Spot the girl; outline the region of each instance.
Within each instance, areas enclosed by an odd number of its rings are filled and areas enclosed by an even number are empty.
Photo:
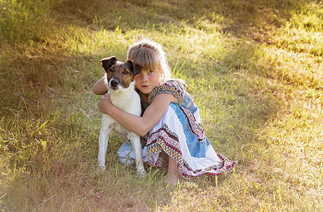
[[[168,159],[168,169],[166,177],[166,181],[176,185],[185,178],[191,178],[205,174],[215,176],[233,168],[237,164],[234,161],[230,161],[223,156],[216,153],[207,138],[201,125],[199,110],[188,93],[184,90],[185,84],[178,80],[171,80],[171,75],[164,52],[159,44],[155,42],[147,40],[143,40],[133,44],[129,48],[127,57],[143,67],[142,71],[134,77],[136,88],[141,98],[141,103],[144,110],[143,115],[140,117],[123,111],[112,104],[105,84],[103,78],[96,82],[93,88],[93,92],[98,95],[103,95],[98,103],[99,110],[103,113],[108,114],[116,120],[127,129],[147,138],[146,151],[146,157],[151,165],[156,166],[162,166]]]

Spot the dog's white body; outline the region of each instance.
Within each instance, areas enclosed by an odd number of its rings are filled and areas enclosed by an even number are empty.
[[[102,127],[101,128],[99,140],[99,149],[98,160],[99,166],[103,169],[105,169],[105,157],[109,138],[109,134],[113,128],[119,135],[123,136],[127,136],[131,142],[133,150],[135,155],[137,172],[142,176],[146,175],[143,164],[142,151],[140,140],[140,136],[126,129],[110,116],[103,113],[101,123]],[[134,88],[135,82],[131,82],[130,86],[127,88],[122,88],[117,90],[109,89],[108,90],[110,97],[112,103],[119,108],[130,113],[140,116],[141,114],[141,107],[140,98],[138,94]]]

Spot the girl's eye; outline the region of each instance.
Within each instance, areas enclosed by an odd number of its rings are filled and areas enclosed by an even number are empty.
[[[155,71],[151,70],[147,73],[151,74],[154,73],[154,72]]]

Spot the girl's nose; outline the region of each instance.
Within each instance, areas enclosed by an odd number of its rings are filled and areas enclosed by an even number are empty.
[[[144,81],[148,81],[147,80],[148,75],[144,73],[142,75],[142,79],[140,80]]]

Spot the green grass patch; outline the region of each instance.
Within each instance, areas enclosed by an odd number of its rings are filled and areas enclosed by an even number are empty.
[[[322,145],[323,120],[322,113],[323,89],[322,60],[323,6],[321,2],[309,0],[255,1],[219,1],[139,0],[116,1],[94,0],[90,1],[60,0],[33,1],[29,0],[1,0],[0,6],[0,209],[4,211],[127,211],[322,211],[323,158]],[[104,73],[99,62],[101,58],[114,55],[121,60],[125,60],[128,46],[142,38],[148,38],[158,42],[164,47],[174,77],[183,79],[189,85],[188,90],[201,110],[203,125],[210,141],[217,152],[239,162],[233,173],[224,174],[214,180],[199,178],[174,187],[164,184],[162,179],[167,169],[146,168],[150,175],[145,179],[140,179],[136,174],[134,167],[126,167],[118,163],[116,152],[123,141],[115,134],[111,136],[107,156],[107,170],[101,173],[97,166],[98,140],[101,116],[96,104],[99,98],[91,93],[92,86]]]

